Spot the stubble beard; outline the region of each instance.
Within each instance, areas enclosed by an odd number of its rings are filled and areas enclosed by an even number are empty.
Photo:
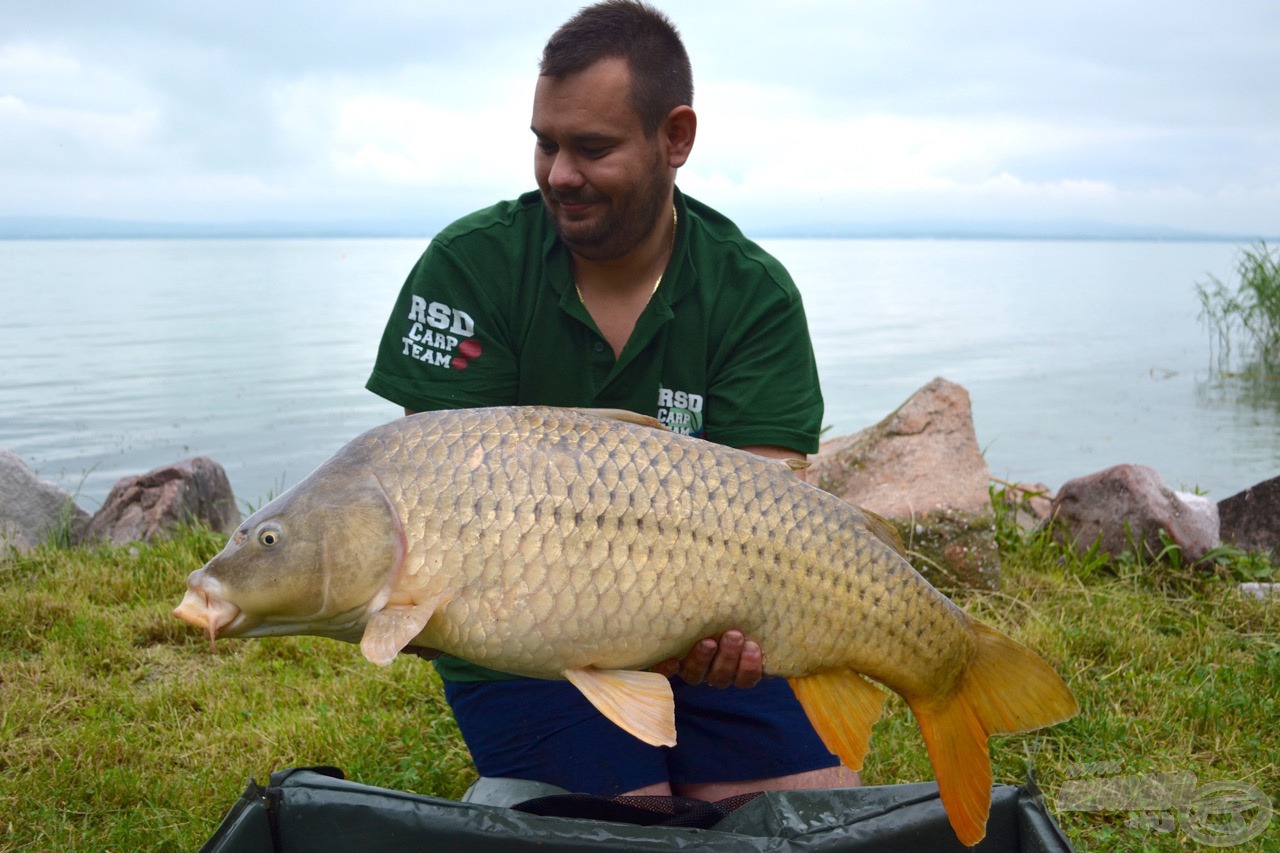
[[[552,193],[550,199],[544,190],[543,198],[548,214],[559,237],[575,254],[592,261],[605,261],[618,259],[629,253],[647,237],[658,221],[658,213],[666,204],[667,190],[665,164],[658,153],[645,180],[626,201],[619,205],[617,200],[589,189],[580,193]],[[605,203],[604,213],[591,223],[564,222],[553,207],[553,200],[567,202],[593,201]]]

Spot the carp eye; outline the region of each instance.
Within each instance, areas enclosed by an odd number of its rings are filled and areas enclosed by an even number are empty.
[[[258,540],[263,547],[270,547],[274,546],[280,542],[282,538],[281,530],[273,526],[266,526],[259,531]]]

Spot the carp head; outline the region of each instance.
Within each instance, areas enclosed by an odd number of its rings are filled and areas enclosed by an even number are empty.
[[[377,478],[368,469],[351,471],[351,466],[326,464],[285,494],[267,504],[243,522],[220,553],[188,577],[186,594],[173,614],[206,632],[212,642],[219,636],[242,637],[311,634],[358,642],[366,620],[385,604],[404,555],[405,541],[399,517]]]

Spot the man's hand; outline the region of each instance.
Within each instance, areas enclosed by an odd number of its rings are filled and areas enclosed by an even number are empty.
[[[707,683],[713,687],[722,688],[730,686],[749,688],[758,683],[763,675],[763,653],[758,643],[745,637],[741,630],[731,629],[722,634],[718,641],[714,638],[706,638],[698,642],[684,658],[668,660],[654,666],[653,670],[667,676],[678,675],[689,684]]]

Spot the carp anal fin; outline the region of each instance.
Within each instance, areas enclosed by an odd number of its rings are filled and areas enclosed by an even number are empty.
[[[622,409],[594,408],[586,408],[580,407],[573,410],[584,414],[645,426],[669,432],[670,428],[656,418]]]
[[[868,749],[873,724],[880,718],[886,693],[861,675],[850,669],[827,671],[788,680],[808,719],[828,749],[840,757],[842,763],[851,770],[861,770]]]
[[[389,665],[404,647],[408,645],[424,629],[434,613],[453,596],[446,592],[414,605],[388,605],[372,616],[366,626],[360,645],[362,653],[371,662],[379,666]]]
[[[588,667],[563,670],[562,675],[576,687],[601,714],[624,730],[646,743],[655,746],[674,746],[676,742],[673,695],[668,677],[652,672],[617,670],[603,670]]]

